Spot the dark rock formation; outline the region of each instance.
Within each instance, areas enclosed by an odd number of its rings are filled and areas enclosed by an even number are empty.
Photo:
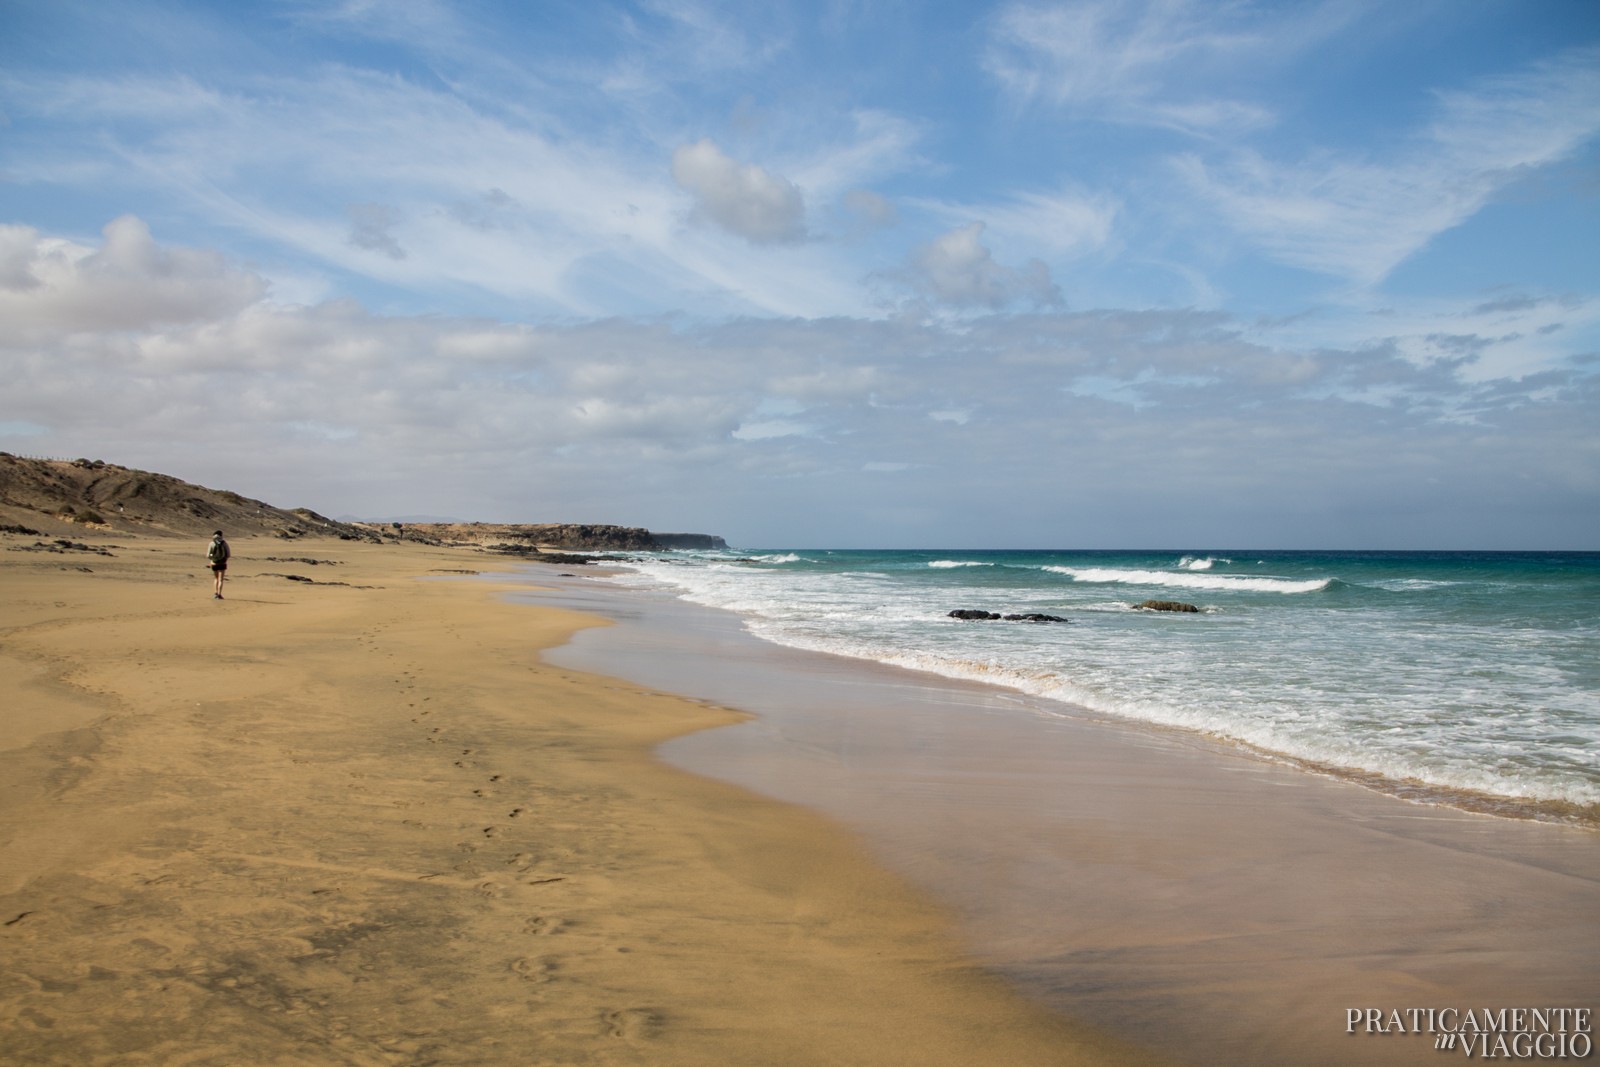
[[[958,609],[948,612],[947,617],[972,621],[991,621],[995,620],[1016,621],[1024,621],[1042,623],[1069,622],[1066,618],[1041,613],[1005,614],[974,609]]]
[[[1063,617],[1040,613],[1028,613],[1024,614],[1008,614],[1003,617],[1008,621],[1025,621],[1039,623],[1064,623],[1070,621]]]
[[[30,546],[15,546],[12,551],[32,551],[58,553],[75,552],[86,552],[110,557],[114,555],[106,546],[94,546],[65,539],[57,539],[51,543],[37,542]]]
[[[1174,612],[1198,613],[1200,609],[1194,605],[1177,601],[1150,599],[1133,606],[1135,610],[1144,610]]]
[[[481,546],[484,551],[510,555],[532,562],[571,565],[588,565],[603,561],[615,561],[624,557],[606,557],[558,552],[552,552],[531,544],[498,543]]]
[[[337,586],[364,589],[370,589],[370,586],[352,586],[348,583],[340,581],[318,581],[302,575],[271,572],[263,572],[255,577],[279,578],[293,582],[319,586]]]

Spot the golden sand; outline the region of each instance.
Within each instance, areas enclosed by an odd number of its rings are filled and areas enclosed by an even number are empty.
[[[460,550],[260,539],[236,540],[225,601],[213,601],[200,543],[107,536],[114,556],[12,551],[28,540],[0,537],[0,1061],[15,1064],[1061,1064],[1148,1062],[1137,1053],[1037,1009],[964,957],[943,914],[864,856],[852,838],[819,816],[664,766],[651,753],[664,738],[736,720],[732,711],[546,665],[537,653],[596,619],[497,600],[492,582],[443,577],[483,561]],[[315,567],[265,558],[292,554],[337,561]]]

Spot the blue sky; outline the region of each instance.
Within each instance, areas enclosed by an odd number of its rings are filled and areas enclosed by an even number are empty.
[[[141,3],[0,0],[0,448],[24,454],[97,457],[335,514],[622,523],[715,532],[747,546],[1600,548],[1600,6],[1586,0],[1244,3],[1102,0],[1069,3],[327,2]]]

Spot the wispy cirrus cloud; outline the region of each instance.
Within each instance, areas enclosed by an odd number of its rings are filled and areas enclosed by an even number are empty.
[[[1187,0],[1078,0],[1055,4],[1012,4],[994,18],[984,68],[1013,98],[1108,122],[1158,127],[1191,134],[1236,133],[1271,125],[1276,115],[1268,105],[1225,92],[1240,68],[1255,64],[1277,65],[1308,45],[1332,33],[1351,17],[1351,5],[1316,4],[1289,12],[1237,4],[1205,4]]]
[[[1489,79],[1472,88],[1438,94],[1435,117],[1386,158],[1357,158],[1328,151],[1294,162],[1273,161],[1260,151],[1241,151],[1218,165],[1191,154],[1176,160],[1176,167],[1193,192],[1265,253],[1280,262],[1368,286],[1377,283],[1436,236],[1472,217],[1496,196],[1534,170],[1565,160],[1600,135],[1600,49],[1583,47],[1511,75]]]
[[[68,111],[85,135],[72,155],[23,160],[13,175],[32,182],[92,186],[110,179],[185,190],[189,207],[234,231],[250,233],[263,247],[293,250],[332,270],[412,289],[444,286],[493,293],[557,314],[600,314],[621,309],[652,313],[680,307],[787,314],[853,312],[869,306],[864,296],[845,289],[861,273],[821,247],[758,268],[750,250],[684,236],[685,189],[708,220],[758,246],[794,244],[806,235],[805,196],[798,184],[771,170],[736,162],[707,138],[673,152],[649,139],[588,140],[537,114],[489,114],[454,92],[373,73],[331,66],[306,79],[261,81],[227,92],[181,77],[137,76],[36,83],[26,91],[40,105]],[[843,195],[838,183],[867,181],[901,167],[914,134],[904,125],[865,112],[807,145],[798,165],[828,195]]]

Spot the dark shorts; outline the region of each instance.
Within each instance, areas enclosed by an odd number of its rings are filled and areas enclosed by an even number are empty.
[[[211,569],[215,572],[221,573],[226,571],[228,565],[224,562],[220,562],[212,564]]]

